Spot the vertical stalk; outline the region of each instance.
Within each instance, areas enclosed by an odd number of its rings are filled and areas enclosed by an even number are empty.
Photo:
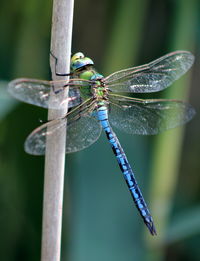
[[[41,261],[60,261],[61,238],[62,216],[63,195],[64,173],[66,128],[65,126],[57,131],[53,138],[46,140],[45,174],[44,187],[43,217],[42,246],[42,250]],[[57,59],[57,64],[54,57],[50,55],[50,63],[53,80],[63,80],[68,78],[57,76],[55,72],[63,73],[68,73],[70,66],[71,45],[72,31],[73,9],[74,0],[54,0],[53,3],[52,28],[51,35],[51,51]],[[48,115],[48,119],[50,120],[61,117],[67,113],[67,104],[66,107],[58,110],[49,110]]]

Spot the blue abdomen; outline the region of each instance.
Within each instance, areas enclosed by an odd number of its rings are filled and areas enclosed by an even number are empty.
[[[152,235],[156,235],[156,232],[152,217],[151,216],[141,192],[136,181],[134,174],[126,156],[122,148],[116,135],[112,129],[109,123],[108,118],[108,111],[106,106],[100,103],[99,106],[96,111],[98,120],[100,121],[101,125],[105,132],[116,158],[119,166],[123,174],[125,180],[127,184],[132,196],[136,206],[140,213],[145,223],[149,230]]]

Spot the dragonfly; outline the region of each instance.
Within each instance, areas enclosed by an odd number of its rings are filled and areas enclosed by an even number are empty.
[[[10,82],[8,88],[9,92],[16,98],[27,103],[46,108],[59,109],[67,104],[69,111],[62,117],[44,123],[33,131],[27,138],[25,142],[25,151],[30,154],[35,155],[44,155],[46,147],[46,139],[55,134],[59,129],[65,125],[67,126],[66,141],[66,153],[76,152],[85,149],[94,143],[99,137],[103,129],[110,144],[134,202],[144,222],[152,236],[157,234],[154,222],[141,191],[136,180],[134,172],[120,143],[112,127],[129,134],[150,135],[154,135],[164,131],[186,123],[191,120],[195,113],[194,108],[189,104],[180,100],[168,99],[147,99],[130,97],[130,93],[149,93],[161,91],[170,85],[187,71],[193,65],[194,57],[189,51],[176,51],[167,54],[147,64],[118,71],[106,77],[98,73],[94,66],[94,61],[80,52],[74,54],[71,58],[71,73],[56,75],[70,75],[69,80],[51,81],[23,78],[16,79]],[[63,95],[68,88],[68,96]]]

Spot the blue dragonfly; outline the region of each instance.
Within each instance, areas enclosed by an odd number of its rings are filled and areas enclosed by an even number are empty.
[[[153,219],[137,183],[134,173],[129,163],[126,155],[118,139],[111,126],[129,134],[153,135],[185,123],[193,118],[195,111],[192,106],[182,101],[176,100],[131,98],[127,95],[122,95],[122,93],[149,93],[161,91],[170,85],[188,70],[193,63],[194,57],[190,52],[184,51],[177,51],[168,54],[147,64],[115,72],[105,78],[95,70],[93,61],[80,52],[72,56],[71,61],[71,73],[65,75],[70,75],[70,79],[66,81],[48,81],[33,79],[22,78],[13,80],[9,84],[9,92],[16,98],[27,103],[46,108],[59,109],[68,104],[68,113],[61,118],[55,119],[44,124],[35,129],[27,138],[25,142],[25,151],[30,154],[37,155],[41,155],[45,154],[46,142],[46,138],[56,133],[59,128],[67,124],[66,149],[66,153],[76,152],[86,148],[95,142],[99,137],[103,129],[114,153],[118,163],[136,206],[144,222],[152,235],[156,235],[156,231]],[[66,98],[65,91],[68,87],[68,95]]]

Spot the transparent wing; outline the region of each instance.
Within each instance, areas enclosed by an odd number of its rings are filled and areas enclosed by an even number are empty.
[[[14,80],[9,83],[8,90],[11,94],[13,96],[19,100],[27,103],[46,108],[58,109],[64,105],[68,101],[68,108],[70,108],[79,104],[80,104],[81,100],[79,90],[80,86],[91,84],[89,83],[91,82],[77,79],[71,79],[67,81],[46,81],[34,79],[19,78]],[[69,87],[68,98],[65,92],[67,85]]]
[[[119,71],[112,74],[104,79],[105,83],[110,90],[114,92],[125,92],[144,93],[161,91],[170,85],[182,75],[190,68],[194,61],[194,56],[190,52],[184,51],[176,51],[163,56],[156,60],[151,62],[148,64]]]
[[[101,133],[101,127],[98,121],[94,117],[87,115],[79,117],[78,114],[75,118],[67,119],[67,117],[61,119],[57,119],[42,125],[34,130],[27,138],[25,142],[25,151],[30,154],[37,155],[44,155],[45,153],[47,135],[50,139],[52,135],[56,135],[57,132],[67,124],[66,148],[66,153],[70,153],[79,151],[88,147],[94,143],[99,137]]]
[[[190,105],[181,101],[175,100],[154,99],[150,100],[146,100],[119,98],[118,96],[118,101],[115,97],[115,100],[110,99],[111,101],[110,107],[109,120],[112,125],[120,130],[130,134],[149,135],[153,135],[178,126],[187,122],[192,119],[195,113],[194,108]]]

